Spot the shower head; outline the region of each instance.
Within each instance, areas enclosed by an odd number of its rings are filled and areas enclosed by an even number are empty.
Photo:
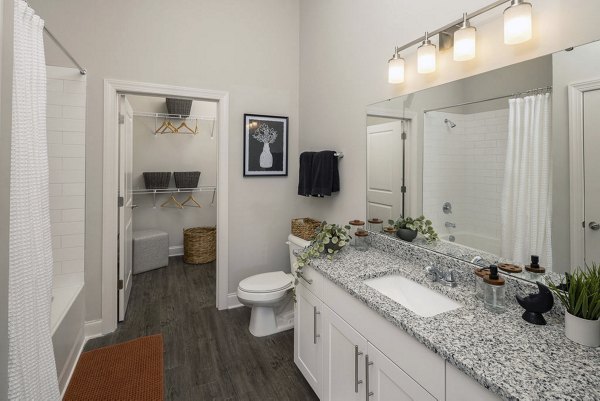
[[[456,127],[456,124],[452,121],[446,118],[445,120],[444,118],[444,123],[448,125],[450,127],[448,128],[452,128]]]

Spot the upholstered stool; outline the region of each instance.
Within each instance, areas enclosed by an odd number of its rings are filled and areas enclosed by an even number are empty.
[[[137,274],[169,265],[168,264],[169,250],[169,240],[168,233],[154,229],[133,231],[133,274]]]

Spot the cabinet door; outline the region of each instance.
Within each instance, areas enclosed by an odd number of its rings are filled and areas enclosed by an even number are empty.
[[[365,390],[369,395],[363,394],[363,399],[367,399],[371,401],[407,401],[411,400],[420,401],[436,401],[436,399],[401,369],[369,342],[368,347],[368,352],[365,358],[366,372],[366,383]]]
[[[367,347],[367,340],[334,312],[325,306],[323,318],[324,351],[323,394],[322,401],[343,401],[364,400],[365,385],[364,378],[364,357]]]
[[[302,285],[296,285],[296,300],[294,320],[295,325],[294,334],[294,361],[316,394],[321,398],[322,380],[322,361],[323,353],[322,340],[320,332],[321,328],[321,321],[322,305],[321,301]]]

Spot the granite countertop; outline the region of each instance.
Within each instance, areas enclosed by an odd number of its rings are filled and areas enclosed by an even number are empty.
[[[425,277],[423,261],[416,257],[399,257],[372,247],[364,253],[348,247],[330,261],[325,258],[310,261],[312,267],[393,324],[401,328],[450,363],[505,400],[600,400],[600,348],[589,348],[577,344],[564,337],[564,318],[559,314],[546,314],[547,326],[538,326],[527,323],[521,317],[523,310],[514,300],[512,295],[507,296],[507,310],[500,314],[490,313],[473,296],[473,275],[465,271],[459,273],[459,285],[454,288],[431,282]],[[427,318],[419,316],[363,283],[365,279],[396,273],[446,295],[465,306],[458,309]]]

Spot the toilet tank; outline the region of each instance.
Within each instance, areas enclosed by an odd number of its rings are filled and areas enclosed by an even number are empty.
[[[288,237],[287,243],[289,247],[290,263],[292,273],[295,273],[295,269],[294,265],[296,261],[296,257],[294,254],[295,249],[300,251],[309,245],[310,245],[310,241],[307,241],[303,239],[290,234]]]

